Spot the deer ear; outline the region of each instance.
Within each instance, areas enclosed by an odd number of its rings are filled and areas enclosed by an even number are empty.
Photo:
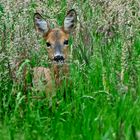
[[[48,22],[44,19],[42,17],[39,13],[35,13],[34,16],[34,22],[36,30],[44,34],[48,32],[50,28],[49,29],[49,25]]]
[[[75,10],[73,9],[72,9],[69,11],[68,12],[64,20],[63,28],[64,30],[65,31],[69,33],[72,31],[74,31],[72,30],[76,27],[75,26],[77,19],[77,15]]]

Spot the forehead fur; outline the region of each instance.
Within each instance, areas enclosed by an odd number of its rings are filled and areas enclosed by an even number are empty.
[[[49,31],[49,32],[45,37],[46,39],[51,41],[54,40],[52,41],[57,41],[63,39],[68,39],[69,35],[69,34],[65,32],[61,29],[57,28],[55,28]]]

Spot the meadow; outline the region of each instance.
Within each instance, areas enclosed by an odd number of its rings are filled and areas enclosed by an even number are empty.
[[[0,3],[0,140],[88,140],[140,140],[140,2],[136,0],[61,0],[1,0]],[[38,93],[32,85],[32,67],[39,66],[48,67],[49,63],[46,49],[46,45],[41,35],[36,33],[33,21],[33,16],[36,11],[40,13],[51,22],[51,28],[57,25],[61,26],[67,11],[71,9],[75,9],[77,13],[77,23],[76,28],[70,39],[69,45],[71,59],[69,63],[70,69],[70,77],[72,84],[66,91],[66,98],[63,97],[63,92],[58,91],[56,96],[52,101],[52,107],[47,106],[49,101],[42,92]]]

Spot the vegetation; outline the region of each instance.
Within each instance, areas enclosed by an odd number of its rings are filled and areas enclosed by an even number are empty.
[[[62,140],[115,140],[140,140],[140,4],[139,0],[78,0],[41,0],[43,1],[35,0],[1,0],[0,3],[0,139],[3,140],[29,140],[51,140],[55,139]],[[48,106],[48,99],[45,98],[43,93],[37,93],[35,87],[32,86],[32,68],[35,66],[41,66],[48,67],[48,62],[46,50],[46,46],[41,36],[36,33],[33,22],[33,14],[37,11],[44,15],[50,22],[52,27],[57,24],[62,25],[65,14],[70,8],[74,8],[77,12],[78,19],[77,22],[77,27],[70,41],[71,59],[70,64],[70,75],[73,85],[66,92],[66,99],[63,98],[63,93],[58,91],[57,96],[53,99],[53,103],[51,107]],[[35,98],[39,96],[43,98]]]

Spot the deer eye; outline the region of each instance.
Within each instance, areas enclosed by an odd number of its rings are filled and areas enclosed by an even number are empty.
[[[51,45],[49,42],[46,42],[46,44],[48,48],[52,46]]]
[[[68,40],[65,40],[64,43],[64,45],[68,45]]]

